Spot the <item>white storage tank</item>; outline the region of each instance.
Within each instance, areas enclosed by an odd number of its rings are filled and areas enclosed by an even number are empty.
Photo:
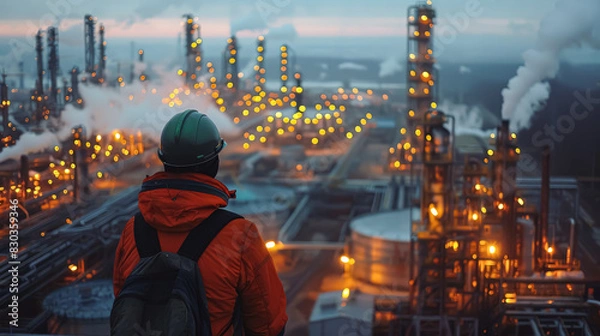
[[[349,267],[351,274],[354,279],[378,286],[383,286],[393,289],[407,289],[409,278],[411,215],[410,209],[403,209],[398,211],[393,211],[364,215],[353,219],[350,225],[351,234],[347,247],[347,252],[352,261]],[[419,218],[418,210],[413,209],[412,214],[415,218]]]

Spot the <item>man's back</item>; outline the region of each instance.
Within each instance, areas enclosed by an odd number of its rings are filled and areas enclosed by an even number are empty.
[[[283,329],[287,320],[285,295],[271,258],[254,224],[244,219],[235,219],[220,232],[203,254],[198,262],[203,278],[207,296],[213,335],[231,335],[234,310],[238,299],[241,309],[244,328],[249,335],[278,335]],[[229,197],[233,196],[227,188],[215,179],[202,174],[181,174],[157,173],[144,181],[139,197],[139,208],[146,221],[157,230],[162,251],[176,253],[192,228],[199,224],[215,210],[226,205]],[[133,220],[129,220],[124,230],[116,252],[114,275],[115,296],[119,293],[127,277],[140,260],[135,244],[133,229]]]

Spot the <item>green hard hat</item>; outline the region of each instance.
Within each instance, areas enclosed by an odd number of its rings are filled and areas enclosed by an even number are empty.
[[[216,126],[206,115],[194,110],[190,109],[177,114],[169,120],[163,129],[161,136],[160,148],[158,150],[158,156],[164,165],[172,167],[191,167],[210,161],[216,157],[222,149],[226,147],[226,142],[222,139]]]

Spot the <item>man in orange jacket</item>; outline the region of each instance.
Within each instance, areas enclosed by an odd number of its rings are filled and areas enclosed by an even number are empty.
[[[191,230],[218,209],[227,206],[229,198],[234,198],[236,194],[215,178],[219,164],[218,154],[226,145],[213,122],[205,115],[193,110],[188,110],[174,116],[164,127],[161,137],[161,144],[158,154],[166,170],[145,178],[138,199],[139,209],[146,222],[157,230],[161,251],[176,253]],[[242,218],[233,220],[221,230],[198,260],[198,264],[204,284],[213,335],[233,335],[236,328],[234,318],[236,307],[240,307],[240,316],[245,335],[260,335],[271,336],[282,335],[287,319],[285,294],[271,257],[255,225],[251,222]],[[134,217],[125,226],[116,251],[114,270],[114,292],[117,297],[126,279],[140,260],[134,233]]]

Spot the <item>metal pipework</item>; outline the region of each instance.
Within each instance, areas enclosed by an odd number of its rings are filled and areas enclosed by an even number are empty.
[[[569,221],[570,228],[569,241],[569,245],[566,254],[566,262],[569,267],[569,270],[573,268],[576,245],[576,234],[577,236],[576,222],[574,218],[570,218]]]
[[[543,150],[542,157],[542,175],[541,184],[540,225],[540,234],[539,238],[541,243],[540,248],[542,251],[539,252],[545,251],[547,247],[548,225],[549,200],[550,184],[550,151],[548,147]],[[539,256],[543,256],[543,253],[540,253]]]

